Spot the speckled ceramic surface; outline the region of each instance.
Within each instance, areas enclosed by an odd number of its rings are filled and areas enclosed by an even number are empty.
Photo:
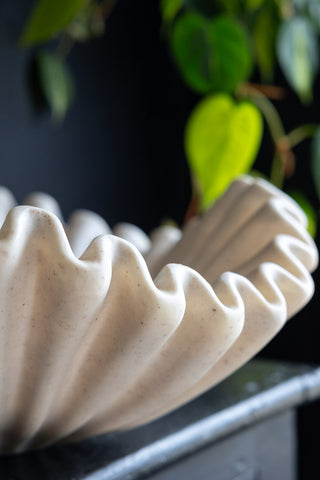
[[[34,194],[25,201],[29,206],[16,206],[13,196],[4,187],[0,192],[0,217],[4,222],[0,234],[0,451],[19,451],[62,440],[78,439],[104,432],[130,428],[147,422],[183,404],[219,382],[252,357],[276,334],[286,321],[310,299],[314,288],[310,273],[317,265],[317,251],[305,228],[306,220],[300,208],[289,198],[266,182],[245,177],[235,182],[209,212],[188,224],[182,233],[173,227],[161,227],[149,237],[133,225],[123,224],[116,226],[113,233],[103,219],[88,210],[75,212],[67,224],[63,223],[58,205],[53,199],[43,194]]]

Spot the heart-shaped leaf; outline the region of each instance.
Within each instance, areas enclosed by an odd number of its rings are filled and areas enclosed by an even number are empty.
[[[211,91],[218,91],[233,92],[238,85],[249,77],[252,67],[252,55],[245,30],[233,19],[226,16],[220,16],[210,20],[193,13],[187,13],[180,16],[175,23],[172,38],[172,49],[174,57],[184,79],[191,88],[201,93],[207,93]]]
[[[296,16],[284,22],[280,28],[277,39],[277,55],[282,69],[289,83],[300,97],[302,101],[310,101],[312,98],[312,89],[314,79],[319,67],[319,52],[317,36],[315,31],[311,23],[307,18]]]
[[[207,208],[228,186],[235,177],[248,171],[254,163],[261,139],[263,124],[261,114],[254,105],[246,101],[236,104],[228,94],[218,94],[207,97],[198,104],[192,113],[187,123],[185,135],[185,148],[191,171],[199,184],[203,197],[203,208]]]

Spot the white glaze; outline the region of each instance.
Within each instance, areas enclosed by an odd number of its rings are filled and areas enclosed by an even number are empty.
[[[75,213],[65,227],[54,213],[31,206],[22,206],[11,209],[0,232],[0,352],[1,377],[0,400],[1,451],[18,451],[43,445],[62,439],[76,439],[103,432],[129,428],[145,423],[183,404],[219,382],[257,353],[279,330],[288,318],[305,305],[313,293],[313,283],[309,273],[315,268],[318,260],[316,248],[305,229],[305,216],[293,201],[266,182],[245,177],[236,182],[206,215],[191,222],[182,234],[172,227],[162,227],[146,242],[144,234],[135,227],[117,228],[118,234],[133,235],[145,255],[146,260],[133,244],[109,233],[109,226],[98,215],[85,211]],[[58,211],[55,203],[42,194],[31,197],[30,203]],[[0,189],[0,199],[5,196],[1,212],[15,204],[12,194]]]

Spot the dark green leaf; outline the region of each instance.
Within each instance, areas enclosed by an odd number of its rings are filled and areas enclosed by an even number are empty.
[[[317,215],[313,207],[305,195],[300,191],[291,191],[289,192],[288,192],[293,199],[298,203],[306,215],[308,222],[307,230],[314,239],[316,234],[317,228]]]
[[[45,98],[52,111],[53,118],[56,120],[62,120],[66,113],[74,97],[74,84],[69,69],[63,60],[58,56],[54,54],[44,52],[37,55],[37,63],[39,78],[39,82]]]
[[[72,21],[76,14],[84,8],[87,4],[89,0],[39,0],[37,1],[20,39],[20,43],[25,46],[36,44],[47,41],[53,37],[66,27]]]
[[[261,9],[256,16],[253,28],[253,37],[257,61],[263,81],[269,82],[273,77],[275,62],[275,53],[276,33],[278,26],[278,20],[275,14],[274,6],[269,4],[266,7]]]
[[[234,103],[233,99],[227,94],[218,94],[207,97],[198,104],[192,113],[187,124],[185,136],[185,145],[187,157],[191,170],[199,185],[203,196],[203,207],[207,208],[225,189],[235,177],[248,171],[254,162],[260,144],[263,125],[260,113],[254,105],[248,102]]]
[[[246,0],[245,5],[245,9],[249,11],[254,11],[259,9],[264,6],[265,0]]]
[[[162,12],[162,17],[164,21],[169,21],[169,22],[173,20],[183,5],[183,0],[161,0],[160,4],[161,14]]]
[[[236,21],[229,17],[221,16],[212,20],[208,20],[199,15],[189,13],[180,17],[175,23],[172,38],[172,48],[175,59],[185,80],[189,86],[198,92],[205,93],[212,91],[218,91],[233,92],[240,83],[249,77],[252,66],[252,58],[246,33]]]
[[[313,82],[319,66],[319,51],[317,37],[314,29],[312,25],[306,18],[297,16],[291,18],[283,23],[280,28],[277,40],[277,53],[280,65],[289,83],[300,97],[302,101],[310,101],[312,98],[312,92]]]
[[[265,0],[254,0],[250,2],[246,0],[184,0],[186,6],[191,10],[193,10],[209,18],[221,14],[229,14],[235,17],[239,17],[248,9],[252,8],[246,4],[251,3],[260,3]]]
[[[185,0],[185,4],[189,10],[193,10],[203,15],[208,17],[212,17],[219,14],[227,8],[226,2],[222,0],[214,0],[216,1],[208,0]]]
[[[208,64],[210,56],[212,55],[206,33],[205,20],[200,16],[192,14],[187,14],[180,17],[174,26],[172,41],[172,48],[175,59],[186,82],[197,91],[202,92],[210,91],[211,85],[208,69],[209,70]]]
[[[312,141],[311,152],[311,170],[313,177],[314,184],[315,186],[319,201],[320,201],[320,127],[319,127],[316,132],[314,136]]]

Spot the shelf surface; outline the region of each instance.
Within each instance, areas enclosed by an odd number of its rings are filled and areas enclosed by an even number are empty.
[[[147,425],[130,431],[104,435],[80,442],[66,445],[56,445],[40,451],[0,457],[0,478],[7,480],[34,480],[38,479],[55,480],[128,480],[138,479],[182,457],[198,450],[226,436],[287,409],[296,407],[320,397],[320,370],[304,365],[287,364],[263,360],[253,360],[222,383],[196,399],[166,416]]]

